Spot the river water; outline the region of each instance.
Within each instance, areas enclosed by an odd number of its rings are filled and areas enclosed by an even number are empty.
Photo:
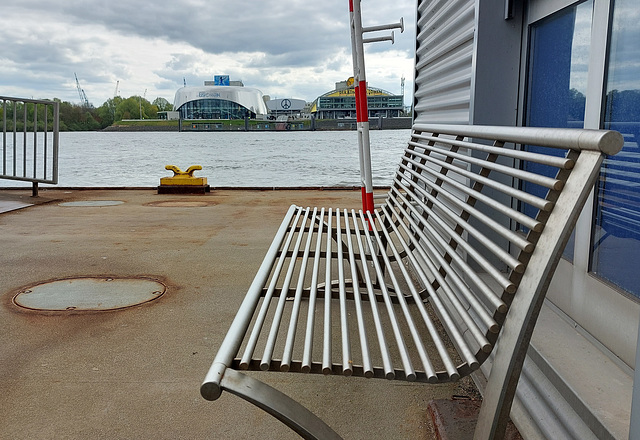
[[[289,132],[60,132],[59,167],[59,187],[70,187],[157,186],[161,177],[174,175],[164,167],[170,164],[185,170],[192,165],[201,165],[204,169],[195,173],[195,177],[206,177],[211,187],[302,187],[361,186],[356,131],[298,131]],[[389,185],[403,150],[409,138],[410,130],[370,131],[373,181],[374,185]],[[4,180],[0,182],[0,186],[31,186],[27,183]]]

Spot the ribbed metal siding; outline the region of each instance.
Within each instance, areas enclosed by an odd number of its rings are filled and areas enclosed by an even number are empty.
[[[475,0],[417,0],[417,27],[414,102],[414,113],[416,122],[469,124],[470,119],[471,84],[474,47],[475,15]]]

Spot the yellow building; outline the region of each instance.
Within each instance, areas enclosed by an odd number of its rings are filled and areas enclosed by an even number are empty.
[[[347,80],[336,83],[336,89],[326,93],[317,98],[314,102],[311,108],[311,113],[318,119],[356,119],[355,87],[353,77]],[[404,106],[404,100],[402,95],[395,95],[384,90],[371,87],[367,87],[367,97],[369,112],[369,118],[387,117],[386,118],[398,117],[402,115]]]

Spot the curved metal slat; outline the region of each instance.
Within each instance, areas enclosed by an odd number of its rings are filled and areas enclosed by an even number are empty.
[[[316,302],[317,298],[319,272],[321,257],[321,250],[324,224],[325,208],[322,208],[319,215],[318,223],[318,227],[316,235],[316,244],[312,274],[310,285],[310,290],[305,338],[301,371],[307,373],[311,371],[314,330]]]
[[[309,213],[309,208],[306,208],[300,229],[293,250],[293,254],[289,261],[289,265],[281,289],[282,289],[271,325],[266,345],[265,346],[262,359],[260,366],[262,370],[267,370],[270,364],[278,335],[280,325],[284,312],[287,295],[294,271],[296,267],[297,259],[302,241],[304,236],[303,232]]]
[[[477,296],[462,279],[469,278],[482,294],[493,306],[495,310],[505,313],[507,309],[505,304],[500,298],[480,277],[456,251],[456,249],[451,247],[423,217],[418,217],[419,224],[412,220],[404,208],[398,203],[398,208],[407,216],[406,221],[415,229],[414,233],[422,239],[422,247],[428,249],[430,253],[431,261],[440,265],[440,270],[445,270],[445,274],[452,279],[457,289],[480,316],[483,322],[492,332],[496,332],[499,328],[492,316],[487,311],[484,305],[479,300]],[[462,276],[453,269],[451,264],[445,257],[447,256],[462,269]],[[417,212],[414,206],[403,196],[398,195],[413,212]],[[438,250],[436,245],[442,249],[442,255]],[[424,234],[424,229],[428,232],[429,236]],[[392,199],[397,203],[397,199]]]
[[[419,231],[418,225],[406,217],[408,213],[398,206],[403,211],[403,217],[407,222],[399,222],[409,242],[415,250],[423,259],[430,273],[428,277],[418,266],[413,268],[425,275],[420,278],[426,281],[433,278],[437,281],[443,293],[450,301],[453,305],[456,311],[461,317],[476,341],[483,351],[487,351],[491,349],[491,345],[484,334],[480,329],[474,319],[470,316],[466,307],[462,304],[447,280],[440,273],[434,262],[430,259],[435,256],[437,262],[441,265],[445,262],[441,255],[438,259],[435,254],[440,254],[425,241],[429,240]],[[449,277],[453,282],[456,289],[464,293],[464,297],[473,300],[481,311],[482,307],[473,297],[473,294],[455,272],[451,272]],[[498,328],[497,324],[485,311],[483,320],[488,328]],[[439,291],[433,291],[432,294],[439,297]],[[391,203],[387,203],[388,209],[392,209]],[[428,245],[423,248],[422,244]],[[430,286],[427,282],[426,287]]]
[[[443,303],[438,292],[429,283],[425,283],[425,288],[434,307],[438,311],[442,325],[446,328],[451,339],[456,345],[462,360],[473,368],[477,368],[479,364],[474,353],[468,345],[461,332]],[[428,280],[430,275],[443,283],[444,290],[448,287],[435,271],[435,267],[432,264],[428,269],[433,273],[427,274],[422,266],[413,253],[408,253],[407,258],[410,263],[412,268],[422,280]],[[394,222],[390,222],[391,227],[399,241],[406,250],[411,248],[410,243],[406,241]],[[381,208],[389,220],[392,216],[390,210],[390,205],[388,204]],[[471,318],[467,315],[465,322],[477,327]],[[403,222],[399,222],[405,233],[409,232],[407,227]],[[424,259],[427,255],[418,248],[418,252]],[[456,311],[461,314],[466,314],[466,310],[462,309]],[[475,337],[479,334],[479,328],[476,332],[471,332]]]
[[[560,190],[563,184],[561,181],[545,176],[511,167],[486,161],[482,159],[475,158],[467,155],[456,153],[448,150],[410,141],[409,145],[427,150],[435,153],[439,153],[464,162],[493,170],[502,174],[542,186],[549,189]]]
[[[575,162],[571,159],[555,156],[553,156],[521,150],[509,149],[502,147],[490,146],[467,141],[461,141],[454,139],[449,139],[441,137],[432,136],[421,134],[414,134],[413,137],[418,139],[458,146],[463,148],[495,154],[502,156],[533,162],[559,168],[569,169],[573,168]]]
[[[540,222],[516,210],[506,206],[483,194],[451,178],[436,172],[415,161],[407,159],[407,161],[420,168],[425,172],[434,176],[435,178],[440,179],[453,187],[478,200],[490,208],[520,223],[528,228],[538,232],[542,230],[543,226]],[[442,196],[448,199],[454,199],[454,196],[447,192],[441,192]],[[438,190],[429,180],[425,179],[424,183]]]
[[[295,217],[287,234],[285,243],[281,249],[281,255],[271,275],[271,280],[269,286],[265,295],[252,331],[246,346],[239,366],[245,370],[248,366],[252,358],[258,339],[268,311],[270,302],[276,289],[278,279],[286,260],[285,255],[293,239],[295,227],[298,223],[302,210],[301,208],[297,208]]]
[[[447,198],[448,203],[453,204],[462,210],[466,210],[471,215],[520,249],[526,252],[532,252],[534,245],[518,234],[514,231],[503,226],[485,214],[463,201],[455,197]],[[414,189],[422,194],[439,207],[444,207],[445,205],[426,191],[425,189],[421,188],[409,179],[406,179]],[[399,166],[416,177],[420,178],[420,175],[409,169],[405,165]],[[400,179],[395,179],[396,185],[401,185]],[[451,210],[451,206],[446,208]],[[455,216],[459,215],[454,213]]]
[[[388,344],[382,324],[381,319],[381,315],[378,308],[378,304],[375,295],[372,279],[368,270],[364,270],[365,284],[366,286],[370,304],[379,347],[381,353],[383,368],[385,373],[385,377],[390,380],[395,378],[395,374],[389,351]],[[365,267],[369,264],[367,260],[363,247],[360,229],[356,227],[355,233],[362,266]],[[354,225],[356,223],[354,218]]]
[[[438,200],[422,188],[415,182],[408,181],[412,189],[426,198],[431,203],[439,208],[446,216],[451,221],[457,223],[467,233],[481,242],[483,246],[489,250],[502,261],[517,272],[521,272],[525,269],[523,263],[498,246],[484,234],[479,231],[467,221],[463,219],[448,206]],[[503,231],[500,235],[521,249],[531,251],[533,247],[531,243],[514,232],[500,225],[494,221],[496,227]],[[480,214],[477,210],[473,209],[468,205],[460,203],[458,207],[470,213],[476,212]],[[409,190],[405,185],[400,182],[396,181],[398,187],[408,192]]]
[[[346,209],[343,212],[345,223],[345,229],[347,238],[348,248],[349,263],[351,270],[354,300],[356,311],[357,324],[363,363],[364,375],[369,378],[373,377],[373,371],[370,353],[369,352],[368,339],[364,319],[359,283],[355,282],[358,278],[356,267],[356,262],[351,235],[351,229],[349,220],[349,216]]]
[[[506,275],[496,268],[470,244],[465,238],[458,234],[433,210],[411,193],[406,194],[412,198],[408,201],[412,204],[416,204],[428,214],[428,218],[432,219],[442,230],[447,231],[448,238],[456,242],[459,247],[470,256],[500,285],[502,289],[510,293],[515,293],[516,286]],[[478,240],[488,240],[486,236],[478,232],[467,223],[460,218],[454,221],[456,226],[464,226],[463,231],[470,232],[472,228]],[[521,272],[524,270],[524,265],[516,259],[505,252],[500,252],[500,256],[510,262]],[[491,300],[497,310],[506,307],[502,301],[496,295],[492,295],[493,299]],[[438,232],[426,221],[421,221],[430,231],[432,235],[439,236]],[[506,312],[506,309],[501,309],[502,313]],[[397,191],[394,187],[391,191]],[[401,188],[406,188],[403,184]]]
[[[336,208],[336,234],[337,256],[339,284],[339,300],[342,348],[342,371],[345,376],[349,376],[353,374],[352,364],[351,347],[349,337],[349,326],[346,291],[343,261],[344,263],[344,256],[342,236],[342,230],[340,218],[340,210]]]
[[[332,233],[333,211],[331,207],[328,212],[327,229],[326,252],[325,276],[324,315],[323,350],[322,370],[325,375],[330,374],[332,370],[332,336],[331,313],[331,284],[332,278],[331,273],[331,267],[332,241],[331,239]]]
[[[431,157],[429,157],[429,161],[469,179],[481,183],[485,186],[492,188],[504,194],[543,210],[548,211],[552,210],[553,204],[544,198],[538,197],[526,192],[484,176],[479,174]],[[405,150],[408,154],[426,159],[427,155],[420,154],[414,150]]]

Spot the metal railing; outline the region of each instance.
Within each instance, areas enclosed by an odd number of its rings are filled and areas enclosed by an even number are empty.
[[[6,97],[0,95],[0,123],[2,127],[0,170],[0,178],[21,181],[32,182],[32,196],[38,196],[38,183],[58,184],[59,118],[59,103],[54,101]]]

